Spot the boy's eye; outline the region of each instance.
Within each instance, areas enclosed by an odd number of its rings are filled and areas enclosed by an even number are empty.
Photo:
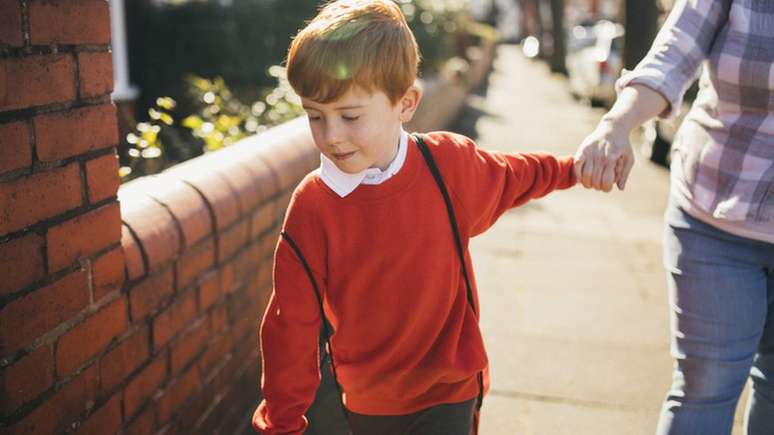
[[[346,121],[356,121],[361,116],[342,116],[342,118]]]
[[[309,114],[308,117],[309,120],[312,121],[316,121],[321,119],[321,117],[319,116]]]

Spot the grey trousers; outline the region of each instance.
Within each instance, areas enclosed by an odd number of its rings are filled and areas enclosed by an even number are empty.
[[[472,430],[476,400],[475,398],[465,402],[453,404],[444,404],[425,409],[411,414],[391,416],[371,415],[365,415],[347,411],[348,422],[352,435],[470,435]]]

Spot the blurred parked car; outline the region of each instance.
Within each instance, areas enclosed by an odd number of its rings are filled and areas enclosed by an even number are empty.
[[[568,53],[572,52],[576,52],[582,49],[592,46],[596,43],[596,38],[594,28],[596,22],[590,19],[587,19],[580,22],[571,29],[567,29],[567,35],[566,39],[567,43],[567,49]]]
[[[623,45],[624,27],[620,24],[607,20],[603,20],[587,26],[579,25],[574,27],[568,36],[568,51],[566,62],[569,76],[570,90],[575,97],[589,101],[594,106],[611,106],[616,96],[614,85],[623,67]]]

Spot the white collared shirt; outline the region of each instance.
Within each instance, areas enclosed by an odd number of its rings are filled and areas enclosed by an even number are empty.
[[[348,195],[352,192],[361,184],[377,185],[386,181],[398,172],[402,167],[405,161],[407,153],[408,135],[405,130],[401,129],[397,155],[390,164],[384,171],[378,168],[368,168],[352,175],[341,170],[328,158],[321,153],[320,177],[323,182],[342,198]]]

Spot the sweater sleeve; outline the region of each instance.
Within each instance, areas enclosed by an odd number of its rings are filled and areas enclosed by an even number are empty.
[[[717,36],[729,16],[732,0],[680,0],[675,5],[658,34],[648,53],[633,71],[625,71],[616,83],[617,91],[634,84],[644,85],[662,94],[668,100],[670,107],[661,116],[669,119],[679,114],[684,94],[695,78],[702,61],[706,59]]]
[[[463,136],[453,135],[453,142],[458,149],[453,179],[452,187],[461,202],[469,227],[470,237],[480,234],[493,225],[497,218],[510,208],[522,205],[530,200],[542,197],[555,190],[572,187],[576,182],[573,170],[573,160],[572,156],[558,157],[548,153],[503,153],[481,149],[470,139]]]
[[[265,435],[285,434],[302,435],[308,424],[304,415],[313,401],[320,382],[319,357],[319,341],[321,326],[320,308],[305,268],[287,241],[281,238],[276,248],[274,262],[274,288],[262,322],[260,335],[262,366],[261,384],[263,399],[258,408],[253,423],[256,430]],[[308,235],[312,226],[304,223],[305,219],[299,219],[292,203],[284,227],[298,245],[307,261],[318,251]],[[320,274],[312,272],[321,292],[324,282]]]

